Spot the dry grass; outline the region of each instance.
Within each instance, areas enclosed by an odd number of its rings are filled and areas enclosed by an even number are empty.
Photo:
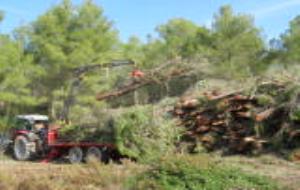
[[[79,165],[55,164],[46,164],[25,162],[3,161],[0,164],[0,189],[11,190],[73,190],[77,189],[84,190],[99,190],[103,189],[108,190],[117,190],[122,189],[122,185],[129,176],[144,171],[145,167],[125,160],[122,165],[111,164],[105,165],[92,161],[87,164]]]
[[[296,163],[290,162],[277,157],[273,155],[261,155],[263,156],[251,158],[242,156],[219,157],[220,164],[229,166],[230,167],[236,167],[247,173],[258,175],[265,176],[276,181],[284,187],[284,189],[299,190],[300,184],[300,165]]]
[[[0,160],[0,190],[90,190],[121,190],[125,189],[125,184],[128,184],[128,179],[138,179],[134,176],[146,176],[146,178],[136,182],[140,183],[157,183],[160,181],[151,180],[147,176],[154,168],[173,169],[177,172],[179,167],[187,174],[183,176],[183,180],[188,176],[201,175],[197,173],[190,175],[197,168],[201,168],[202,174],[205,178],[205,169],[209,163],[212,163],[220,168],[240,168],[244,173],[240,174],[249,174],[255,176],[265,176],[274,179],[283,185],[296,190],[300,185],[299,181],[300,177],[300,165],[285,161],[272,156],[264,156],[256,158],[250,158],[238,156],[226,157],[222,157],[215,155],[192,156],[179,155],[168,158],[162,158],[156,163],[152,163],[153,166],[147,166],[135,163],[125,159],[122,164],[102,164],[96,161],[92,161],[86,164],[75,165],[65,164],[47,164],[27,162],[18,162],[7,159]],[[211,176],[210,171],[208,177],[213,182],[217,182],[224,179]],[[167,180],[173,177],[163,173]],[[218,174],[217,170],[212,170],[214,174]],[[182,183],[181,179],[175,183]],[[130,185],[136,186],[136,183]]]

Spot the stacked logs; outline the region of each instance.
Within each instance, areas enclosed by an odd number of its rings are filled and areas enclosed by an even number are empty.
[[[257,87],[259,93],[250,95],[242,91],[231,92],[223,94],[215,91],[207,92],[200,98],[182,98],[177,104],[172,112],[180,121],[179,125],[186,128],[185,133],[182,138],[182,142],[189,142],[192,147],[190,151],[193,152],[193,150],[199,142],[209,151],[216,150],[221,150],[227,153],[256,153],[267,149],[284,148],[294,148],[300,145],[300,129],[296,120],[291,120],[290,116],[292,112],[291,104],[291,100],[294,100],[293,95],[288,98],[284,99],[277,97],[283,95],[283,90],[287,91],[286,86],[272,84],[272,88],[276,93],[269,94],[270,90],[264,85]],[[259,99],[263,94],[271,97],[273,101],[263,102]],[[268,89],[264,91],[261,89]]]

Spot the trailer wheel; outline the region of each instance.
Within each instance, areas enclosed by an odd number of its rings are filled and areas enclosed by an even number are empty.
[[[68,158],[70,162],[70,163],[75,164],[82,162],[83,158],[83,152],[81,148],[79,147],[72,147],[71,149],[70,147],[68,154]]]
[[[33,157],[31,149],[32,149],[31,147],[32,143],[24,136],[17,136],[14,141],[14,145],[13,150],[15,159],[22,161],[30,160]]]
[[[93,159],[95,159],[99,161],[103,160],[102,159],[102,153],[99,148],[95,147],[92,147],[88,148],[86,153],[85,160],[85,161],[89,161]]]

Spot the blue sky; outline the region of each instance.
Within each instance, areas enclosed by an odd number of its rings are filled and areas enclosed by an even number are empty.
[[[166,22],[171,18],[178,17],[190,19],[196,23],[202,25],[210,26],[214,14],[218,11],[219,7],[225,4],[230,4],[236,12],[252,14],[255,18],[256,25],[262,29],[264,38],[269,39],[278,36],[287,29],[290,20],[300,14],[300,0],[213,0],[93,0],[103,7],[107,17],[114,21],[115,27],[119,30],[121,39],[125,42],[132,34],[145,39],[148,33],[153,34],[155,27]],[[0,0],[0,10],[5,11],[5,19],[0,25],[0,31],[6,33],[11,32],[14,28],[32,21],[52,6],[60,2],[60,0]],[[77,4],[83,0],[72,0]]]

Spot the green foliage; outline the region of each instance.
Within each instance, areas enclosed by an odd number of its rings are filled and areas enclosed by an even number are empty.
[[[60,137],[59,138],[65,141],[78,142],[84,141],[87,142],[110,143],[114,143],[114,134],[112,128],[113,126],[110,125],[109,120],[105,121],[102,121],[103,125],[98,126],[80,125],[76,125],[70,124],[65,126],[59,130]]]
[[[143,51],[144,45],[139,39],[139,38],[135,36],[131,36],[133,37],[130,37],[127,43],[123,44],[122,50],[125,58],[133,60],[134,62],[140,66],[142,66],[141,64],[144,60],[145,59],[144,56],[145,56]]]
[[[80,6],[75,6],[68,0],[66,0],[61,3],[53,7],[41,16],[24,30],[28,42],[27,51],[33,55],[34,61],[37,65],[41,65],[47,74],[38,78],[36,88],[39,87],[40,95],[48,98],[49,108],[57,102],[63,103],[67,97],[70,90],[70,86],[74,80],[73,69],[79,66],[95,64],[100,64],[112,58],[112,53],[118,43],[117,32],[113,27],[111,21],[104,16],[102,8],[98,6],[91,1],[84,1]],[[92,72],[85,76],[81,76],[84,83],[88,83],[80,93],[73,96],[90,98],[95,96],[96,91],[101,90],[99,83],[100,78],[97,72]],[[56,97],[54,93],[60,91],[63,96]],[[57,110],[52,110],[52,112],[57,112]],[[77,101],[78,105],[82,102]],[[95,99],[93,103],[97,101]]]
[[[229,6],[224,6],[220,8],[219,13],[215,15],[213,23],[213,38],[214,36],[213,46],[215,50],[216,61],[215,61],[221,71],[223,72],[225,71],[231,75],[240,77],[243,76],[248,76],[255,73],[259,71],[258,69],[260,68],[259,55],[264,48],[264,44],[262,39],[260,35],[260,30],[254,26],[253,20],[251,16],[241,14],[235,15],[231,7]]]
[[[0,9],[0,22],[3,20],[4,16],[3,10],[2,12]]]
[[[153,68],[164,62],[165,62],[168,60],[167,53],[167,48],[169,48],[165,46],[165,43],[160,40],[156,39],[150,39],[148,43],[144,46],[143,51],[145,55],[144,55],[145,57],[142,63],[143,67],[146,68]]]
[[[2,116],[4,117],[0,117],[0,132],[4,133],[8,131],[8,129],[12,128],[14,125],[14,117],[6,116]]]
[[[35,53],[37,62],[41,62],[55,73],[61,71],[61,69],[72,68],[82,65],[96,63],[104,60],[108,55],[107,53],[112,50],[117,41],[116,32],[112,27],[112,23],[107,18],[103,16],[103,12],[101,8],[97,6],[90,1],[85,1],[82,5],[75,7],[68,1],[64,1],[63,3],[51,9],[43,15],[38,18],[32,25],[32,31],[30,34],[32,51]]]
[[[289,30],[282,36],[281,41],[272,40],[271,46],[268,51],[260,35],[260,29],[255,26],[253,18],[248,15],[235,13],[230,6],[223,6],[215,16],[213,21],[212,28],[206,28],[183,18],[173,18],[156,28],[157,38],[149,37],[147,42],[142,42],[136,37],[131,37],[127,43],[121,43],[118,38],[118,32],[114,27],[112,21],[105,17],[102,8],[89,0],[85,0],[82,4],[74,5],[71,0],[64,0],[52,7],[30,24],[17,28],[11,36],[0,34],[0,105],[0,115],[10,115],[28,111],[41,112],[47,112],[53,119],[58,119],[71,93],[72,97],[70,112],[70,120],[80,125],[87,121],[94,124],[102,122],[99,110],[106,109],[111,105],[95,101],[95,94],[100,91],[107,91],[114,87],[119,87],[129,81],[128,76],[130,68],[98,70],[94,70],[78,77],[80,81],[73,93],[70,86],[76,80],[72,69],[81,66],[102,63],[115,58],[135,60],[137,66],[143,70],[155,68],[169,61],[181,61],[182,65],[199,65],[204,74],[199,74],[195,68],[196,77],[175,79],[167,84],[163,81],[159,81],[165,84],[150,85],[136,93],[146,100],[134,102],[147,103],[154,99],[158,99],[168,95],[181,95],[187,88],[201,77],[211,76],[218,73],[217,77],[239,78],[259,74],[264,71],[274,59],[282,60],[283,55],[288,62],[296,62],[300,60],[299,53],[299,30],[300,16],[291,21]],[[149,116],[150,111],[144,110],[137,113],[135,121],[129,114],[123,114],[120,121],[116,121],[122,131],[134,124],[136,128],[132,126],[133,134],[138,134],[138,126],[150,134],[151,140],[145,138],[149,145],[155,147],[152,137],[160,128],[167,129],[172,124],[167,121],[160,121],[159,117]],[[293,89],[277,96],[280,100],[271,100],[272,88],[269,93],[259,98],[260,104],[269,104],[274,102],[289,102]],[[132,142],[134,153],[125,152],[131,156],[138,157],[146,150],[140,150],[138,146],[141,140],[134,137]],[[125,105],[133,105],[132,94],[124,98]],[[291,118],[298,118],[298,112],[295,107],[295,113],[291,114]],[[3,13],[0,11],[0,22],[3,18]],[[201,68],[204,61],[208,67]],[[124,132],[120,132],[121,137]]]
[[[102,8],[89,0],[84,1],[80,5],[75,5],[69,0],[63,0],[61,3],[52,7],[30,24],[16,29],[14,33],[14,39],[1,35],[0,76],[0,82],[4,89],[0,95],[0,100],[16,105],[33,106],[43,105],[54,119],[58,117],[71,91],[70,85],[75,81],[72,70],[79,66],[102,63],[112,59],[131,59],[135,61],[137,66],[142,69],[154,68],[168,61],[178,60],[188,64],[197,63],[202,64],[204,59],[208,66],[204,72],[217,71],[217,74],[233,77],[242,77],[256,74],[265,69],[266,63],[273,60],[272,56],[260,55],[265,48],[261,38],[259,29],[255,27],[251,16],[240,14],[235,14],[230,6],[223,6],[216,15],[211,29],[196,24],[184,18],[174,18],[157,27],[158,38],[149,37],[146,43],[142,42],[136,37],[131,37],[127,43],[120,43],[117,31],[113,26],[112,21],[105,17]],[[85,113],[94,114],[94,108],[88,109],[97,103],[93,96],[100,91],[106,91],[121,84],[117,81],[124,81],[129,69],[122,69],[116,70],[95,70],[82,76],[81,84],[76,87],[71,107],[75,104],[79,106],[70,109],[76,116],[80,106]],[[151,96],[152,91],[157,91],[164,96],[168,94],[175,94],[176,85],[171,84],[170,93],[164,93],[165,88],[157,88],[153,85],[138,92],[145,97]],[[298,41],[290,36],[297,36],[297,23],[295,18],[290,31],[286,35],[286,42]],[[187,85],[179,79],[173,83]]]
[[[293,109],[289,115],[290,119],[294,121],[300,121],[300,109],[298,105],[297,107]]]
[[[261,106],[268,105],[274,105],[275,103],[275,101],[272,97],[272,96],[264,94],[260,94],[262,95],[259,95],[256,97],[259,105],[263,105]]]
[[[135,38],[131,39],[125,49],[126,55],[131,55],[133,59],[140,61],[142,67],[153,67],[166,61],[179,58],[183,58],[191,61],[202,62],[204,58],[208,58],[210,62],[214,63],[213,69],[220,75],[225,75],[237,78],[245,77],[259,73],[263,71],[267,68],[268,63],[267,59],[274,60],[269,57],[262,55],[265,49],[265,45],[260,35],[260,30],[254,24],[253,18],[249,15],[235,14],[230,6],[223,6],[215,17],[213,22],[212,29],[208,29],[202,26],[199,26],[188,20],[180,18],[172,19],[166,23],[158,26],[156,30],[159,36],[157,39],[149,38],[148,42],[143,45]],[[139,51],[139,56],[136,55]]]
[[[84,139],[85,139],[86,135],[86,128],[83,128],[77,125],[66,125],[59,131],[60,133],[60,138],[64,139],[65,140],[80,141]]]
[[[75,106],[71,109],[77,109],[72,111],[70,116],[72,121],[76,121],[67,125],[63,125],[59,132],[60,134],[60,138],[64,140],[77,141],[77,142],[82,141],[86,141],[104,143],[115,143],[115,135],[113,117],[117,115],[117,113],[110,113],[106,111],[98,111],[101,109],[96,107],[89,108],[87,107],[82,108],[79,106]]]
[[[183,46],[182,49],[182,57],[190,59],[195,58],[193,59],[200,57],[208,57],[212,56],[213,51],[212,47],[213,39],[214,41],[213,36],[210,30],[204,27],[199,26],[194,37],[190,37],[185,41]]]
[[[288,30],[283,34],[281,38],[283,42],[283,45],[285,49],[285,60],[291,63],[299,63],[300,59],[300,42],[299,44],[300,38],[300,17],[299,15],[290,22],[290,26]]]
[[[156,163],[147,171],[140,175],[138,175],[134,178],[130,179],[128,183],[128,189],[136,190],[141,189],[151,189],[172,190],[174,189],[183,190],[187,189],[192,190],[204,189],[208,190],[223,189],[251,189],[272,190],[279,189],[275,183],[263,177],[244,173],[239,170],[234,168],[222,167],[212,163],[208,164],[212,159],[205,155],[191,156],[180,156],[174,155],[166,159],[163,159]]]
[[[60,138],[65,140],[80,141],[90,141],[110,143],[116,144],[119,151],[122,155],[135,159],[140,162],[145,163],[153,162],[163,156],[174,151],[175,143],[179,140],[181,128],[176,127],[174,122],[170,117],[166,118],[162,118],[161,113],[157,113],[154,107],[150,106],[137,106],[123,110],[119,110],[119,112],[105,113],[101,113],[101,120],[96,123],[86,124],[82,123],[81,125],[72,124],[64,126],[60,131]],[[85,118],[84,113],[83,116],[78,117]]]
[[[43,100],[38,98],[34,96],[31,87],[31,83],[33,80],[33,76],[38,76],[40,73],[39,67],[34,66],[33,63],[32,55],[26,54],[23,46],[21,42],[12,40],[9,36],[0,35],[0,49],[1,53],[0,58],[0,85],[1,87],[0,100],[5,106],[6,114],[11,114],[16,113],[18,108],[37,105],[43,103]],[[13,106],[15,108],[10,108]]]
[[[184,19],[171,19],[166,24],[158,26],[157,29],[158,33],[165,43],[167,56],[170,58],[182,55],[184,51],[186,51],[184,46],[185,46],[188,41],[195,38],[198,30],[198,26],[192,22],[188,20]]]
[[[150,106],[136,106],[127,110],[119,116],[114,119],[114,124],[116,132],[116,143],[119,150],[121,154],[134,158],[141,162],[149,162],[153,161],[162,156],[174,150],[174,143],[178,140],[179,136],[180,129],[176,127],[174,121],[172,120],[163,119],[158,113],[155,113],[154,107]]]

